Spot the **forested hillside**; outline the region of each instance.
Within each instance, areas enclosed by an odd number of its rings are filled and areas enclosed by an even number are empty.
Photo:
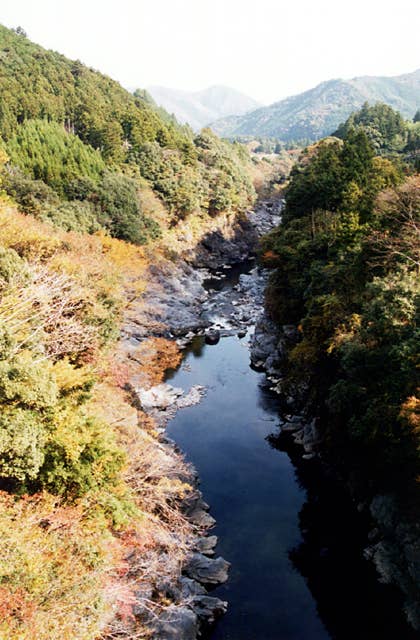
[[[418,310],[420,245],[419,230],[420,202],[419,179],[412,166],[402,163],[398,157],[376,156],[370,139],[377,110],[373,108],[369,127],[354,127],[350,124],[360,121],[365,111],[355,114],[343,129],[343,139],[327,138],[307,149],[293,172],[287,192],[283,223],[266,240],[267,259],[275,263],[276,269],[269,290],[269,303],[272,313],[280,323],[294,322],[298,325],[301,339],[288,357],[288,374],[291,380],[304,379],[305,405],[327,417],[332,437],[347,438],[365,451],[383,449],[383,456],[371,460],[383,468],[384,461],[393,459],[398,466],[407,454],[406,443],[414,443],[415,435],[407,406],[416,392],[416,323]],[[391,147],[395,136],[393,130],[382,140],[382,148]],[[411,460],[416,460],[416,446],[409,446]],[[400,116],[390,110],[387,114],[398,122]],[[409,467],[405,465],[401,470],[405,474]],[[387,470],[383,480],[391,478]]]
[[[248,152],[240,146],[222,143],[209,129],[196,135],[153,104],[143,91],[133,96],[108,77],[30,42],[24,33],[0,27],[0,487],[2,556],[0,560],[0,638],[32,640],[147,637],[142,616],[133,616],[134,603],[147,601],[147,608],[161,612],[170,602],[153,585],[163,575],[176,582],[191,538],[199,531],[180,512],[181,499],[190,493],[189,472],[179,454],[160,445],[154,425],[134,400],[129,381],[133,372],[146,388],[162,381],[166,367],[178,365],[180,358],[176,344],[160,338],[144,340],[131,360],[117,348],[124,310],[135,300],[140,308],[150,265],[165,264],[174,269],[176,243],[187,227],[191,246],[219,217],[233,222],[254,200]],[[136,597],[134,584],[151,591]]]
[[[261,137],[270,137],[286,142],[295,141],[310,142],[331,134],[341,122],[366,102],[371,103],[382,102],[397,110],[407,118],[412,119],[420,104],[420,69],[412,73],[395,77],[363,77],[346,80],[335,79],[324,82],[310,90],[261,108],[241,116],[232,116],[212,123],[212,129],[220,135],[228,137],[252,136]]]
[[[297,328],[297,339],[282,355],[285,376],[281,386],[285,395],[292,396],[309,419],[315,418],[324,456],[345,476],[357,498],[367,500],[378,493],[396,495],[401,517],[415,522],[418,515],[418,479],[420,475],[419,386],[418,365],[420,290],[420,180],[413,157],[404,162],[403,157],[389,152],[401,143],[404,129],[402,118],[390,109],[375,107],[355,114],[339,130],[342,139],[328,137],[304,151],[293,173],[286,197],[286,206],[282,223],[265,241],[263,259],[275,268],[267,294],[267,302],[271,315],[281,325],[293,323]],[[418,579],[415,569],[408,564],[400,575],[396,571],[393,576],[406,592],[409,616],[417,625]],[[394,552],[403,564],[406,553],[413,555],[418,544],[415,536],[405,539],[406,551]],[[388,566],[390,555],[384,564],[388,577],[394,572]],[[381,511],[384,519],[391,519],[391,509]]]
[[[2,63],[0,73],[0,131],[4,150],[11,160],[5,170],[4,187],[26,211],[69,230],[94,231],[102,227],[116,237],[140,244],[160,234],[160,225],[173,225],[192,212],[213,215],[223,210],[242,211],[252,202],[253,190],[248,171],[249,158],[242,147],[223,143],[209,131],[195,136],[190,128],[181,126],[172,118],[156,107],[139,91],[134,97],[116,82],[76,61],[71,61],[57,53],[45,50],[34,44],[25,35],[0,27],[0,54]]]
[[[333,135],[343,139],[353,130],[362,130],[367,135],[375,153],[382,155],[392,155],[394,159],[399,158],[410,163],[416,168],[418,168],[420,145],[420,112],[416,112],[412,121],[404,119],[399,112],[395,111],[386,104],[380,103],[370,106],[366,102],[359,111],[351,114],[347,120],[341,124]]]

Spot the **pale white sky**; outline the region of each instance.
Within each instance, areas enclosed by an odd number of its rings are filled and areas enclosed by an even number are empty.
[[[126,87],[146,87],[153,84],[189,90],[198,90],[213,84],[224,84],[238,89],[263,102],[268,103],[307,89],[324,80],[340,77],[349,78],[358,75],[393,75],[413,71],[420,67],[420,0],[83,0],[0,0],[0,23],[10,27],[22,26],[33,41],[97,68],[118,80]]]

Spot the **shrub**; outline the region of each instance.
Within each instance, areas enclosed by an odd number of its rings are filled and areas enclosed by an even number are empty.
[[[44,427],[36,412],[17,408],[7,408],[3,406],[0,416],[0,474],[1,478],[24,485],[28,482],[37,478],[45,456],[45,443],[46,435]]]

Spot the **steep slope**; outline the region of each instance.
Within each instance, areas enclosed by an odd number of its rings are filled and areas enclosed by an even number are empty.
[[[0,368],[0,531],[4,552],[0,566],[0,638],[92,640],[119,637],[150,637],[149,612],[155,618],[166,609],[182,611],[181,592],[163,600],[160,587],[163,575],[167,584],[177,585],[184,560],[208,526],[185,517],[182,500],[198,506],[198,494],[188,468],[175,448],[159,440],[158,426],[141,409],[133,389],[148,389],[162,382],[166,367],[177,367],[181,359],[175,342],[143,334],[140,345],[138,315],[141,309],[157,331],[153,308],[144,311],[145,291],[157,270],[182,303],[187,286],[176,280],[176,259],[181,251],[191,256],[197,243],[212,234],[221,237],[233,235],[238,212],[252,199],[245,148],[226,144],[207,130],[197,137],[139,94],[136,98],[111,79],[30,42],[24,35],[0,27]],[[132,313],[137,323],[128,338],[125,318]],[[147,219],[160,227],[161,239],[143,222]],[[125,243],[151,241],[147,248]],[[198,628],[197,616],[188,610],[193,626]],[[116,346],[122,330],[126,339]]]
[[[196,137],[190,127],[182,126],[155,105],[144,91],[131,94],[109,77],[52,51],[48,51],[30,41],[24,34],[0,26],[0,145],[10,160],[5,170],[4,187],[24,211],[50,220],[68,230],[92,232],[104,227],[115,237],[141,244],[158,235],[165,226],[172,226],[193,213],[214,215],[221,211],[238,211],[246,209],[253,197],[253,190],[248,173],[249,159],[242,148],[223,143],[208,131]]]
[[[157,86],[151,86],[148,90],[158,105],[170,113],[175,115],[179,122],[189,124],[193,129],[198,130],[217,119],[232,115],[242,115],[260,106],[257,101],[231,88],[222,86],[213,86],[197,92],[189,92]]]
[[[420,104],[420,69],[412,73],[394,77],[363,77],[346,80],[337,79],[324,82],[312,89],[241,116],[237,115],[216,121],[211,125],[213,130],[222,136],[260,136],[277,138],[285,141],[302,140],[314,140],[329,134],[355,110],[360,108],[365,101],[372,103],[383,102],[395,108],[408,118],[412,118]]]

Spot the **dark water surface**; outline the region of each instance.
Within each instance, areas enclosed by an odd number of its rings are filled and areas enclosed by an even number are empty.
[[[232,563],[229,581],[214,591],[215,595],[230,602],[228,611],[208,636],[213,640],[351,640],[410,640],[415,637],[406,625],[399,610],[398,596],[393,590],[378,583],[373,568],[362,558],[367,528],[346,495],[320,473],[317,463],[301,461],[302,449],[294,449],[278,435],[278,399],[260,387],[264,376],[249,367],[248,337],[240,341],[236,336],[222,339],[217,345],[208,346],[198,337],[189,347],[182,367],[170,377],[171,384],[188,389],[194,384],[206,385],[208,393],[200,404],[180,411],[168,427],[168,435],[176,441],[197,468],[203,493],[217,522],[214,532],[219,538],[217,553]]]

